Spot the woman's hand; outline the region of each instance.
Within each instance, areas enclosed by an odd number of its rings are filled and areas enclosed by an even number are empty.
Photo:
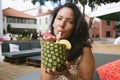
[[[42,64],[41,65],[40,71],[41,75],[40,73],[40,79],[43,80],[54,80],[56,76],[51,73],[47,71],[48,70],[44,68]]]
[[[46,68],[48,69],[42,68],[44,72],[46,72],[48,74],[56,76],[63,75],[64,75],[68,74],[70,66],[70,64],[67,60],[66,63],[66,69],[60,72],[56,71],[58,70],[52,69]]]
[[[73,77],[71,73],[69,72],[70,64],[70,63],[66,61],[66,64],[67,68],[61,72],[57,72],[55,69],[51,69],[53,70],[43,68],[43,65],[41,69],[43,74],[44,73],[46,74],[42,75],[46,78],[42,79],[42,80],[46,79],[44,80],[52,80],[56,79],[61,75],[67,76],[65,77],[69,79],[67,80],[80,80],[77,78]],[[49,79],[47,79],[48,77],[49,75]],[[46,75],[47,75],[47,76],[46,77]]]

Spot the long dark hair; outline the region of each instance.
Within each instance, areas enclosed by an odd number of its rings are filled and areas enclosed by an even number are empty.
[[[69,37],[68,39],[71,43],[72,45],[72,49],[68,52],[69,58],[68,56],[68,61],[72,61],[76,59],[76,58],[82,54],[83,47],[91,47],[91,46],[87,41],[89,37],[88,26],[86,21],[83,15],[80,11],[78,7],[74,4],[70,3],[66,3],[65,5],[62,5],[58,7],[54,10],[52,14],[53,16],[52,15],[53,18],[51,24],[51,31],[53,35],[54,33],[53,34],[53,29],[52,25],[59,10],[64,7],[67,7],[73,10],[74,14],[74,24],[75,28],[74,26],[72,33]]]

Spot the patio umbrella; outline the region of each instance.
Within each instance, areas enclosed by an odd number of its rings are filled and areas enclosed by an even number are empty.
[[[104,20],[109,20],[116,21],[120,21],[120,12],[116,12],[116,13],[109,14],[107,15],[97,17]]]
[[[114,3],[100,6],[98,8],[92,12],[91,11],[90,17],[97,17],[105,20],[109,20],[120,21],[120,2],[116,3]]]

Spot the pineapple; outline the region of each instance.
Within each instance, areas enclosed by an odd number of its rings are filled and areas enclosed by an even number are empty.
[[[66,62],[65,64],[66,60],[66,55],[67,57],[66,52],[66,51],[71,49],[71,45],[67,40],[63,40],[63,42],[60,40],[60,42],[55,43],[57,42],[45,42],[42,47],[42,63],[44,68],[54,69],[58,71],[58,72],[63,71],[66,67]],[[65,44],[62,43],[64,43],[65,41]]]

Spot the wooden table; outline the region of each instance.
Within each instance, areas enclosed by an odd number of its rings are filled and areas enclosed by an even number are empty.
[[[41,56],[39,55],[37,56],[27,57],[26,59],[26,63],[27,65],[31,65],[36,67],[40,67],[41,61]]]

